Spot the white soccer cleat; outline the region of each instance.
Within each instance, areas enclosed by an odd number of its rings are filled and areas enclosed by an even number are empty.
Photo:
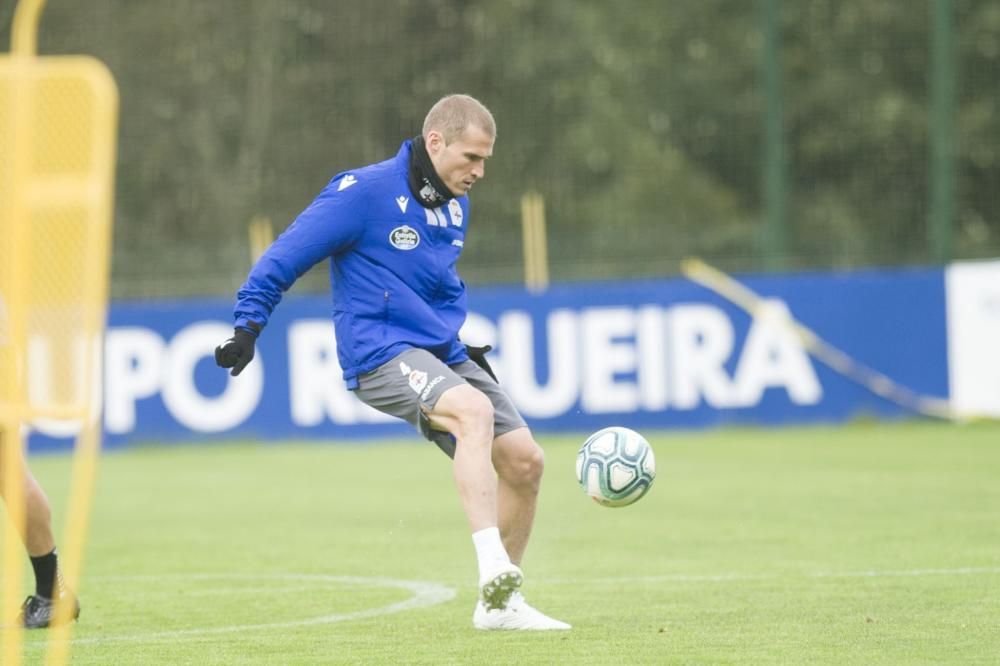
[[[486,610],[502,609],[506,607],[510,598],[520,587],[523,581],[523,574],[519,567],[507,561],[481,577],[480,582],[480,601]]]
[[[513,592],[506,608],[500,609],[488,610],[481,600],[477,605],[473,617],[473,624],[476,629],[483,630],[519,630],[530,631],[567,630],[571,629],[571,625],[549,617],[527,604],[520,592]]]

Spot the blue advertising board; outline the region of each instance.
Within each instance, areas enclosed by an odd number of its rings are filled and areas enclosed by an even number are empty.
[[[898,418],[907,412],[813,359],[787,321],[790,315],[846,354],[917,393],[944,398],[948,395],[945,279],[941,269],[751,276],[741,280],[767,300],[770,316],[753,317],[704,287],[683,279],[557,285],[537,295],[515,287],[472,288],[469,300],[471,311],[461,337],[470,344],[492,344],[491,362],[529,424],[538,431],[588,431],[616,423],[636,428],[700,428],[732,424],[776,424],[837,423],[859,417]],[[106,445],[252,439],[271,441],[311,438],[345,441],[384,436],[415,435],[409,426],[364,407],[344,386],[337,363],[329,300],[325,295],[296,296],[288,295],[261,336],[255,361],[236,379],[214,365],[213,347],[231,334],[231,300],[221,299],[112,303],[105,349],[104,424]],[[45,432],[33,434],[32,445],[49,446]]]

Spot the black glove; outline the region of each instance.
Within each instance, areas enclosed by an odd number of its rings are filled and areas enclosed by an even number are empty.
[[[232,368],[231,375],[238,376],[254,357],[255,345],[257,334],[249,330],[237,327],[234,331],[234,335],[215,348],[215,358],[217,365],[223,368]]]
[[[477,347],[465,345],[467,353],[471,360],[486,372],[495,382],[499,383],[495,374],[485,356],[488,352],[492,350],[492,346],[488,345],[481,347]]]

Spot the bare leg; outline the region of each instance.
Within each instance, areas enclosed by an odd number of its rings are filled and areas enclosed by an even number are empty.
[[[29,557],[38,557],[52,552],[55,548],[55,542],[51,524],[51,510],[49,501],[43,490],[31,473],[25,467],[26,517],[26,527],[25,544]]]
[[[429,414],[432,424],[453,434],[457,441],[453,472],[458,492],[472,532],[497,526],[497,477],[491,461],[491,453],[493,441],[493,407],[486,395],[469,385],[459,385],[451,388],[443,393]]]
[[[493,462],[499,476],[498,494],[499,527],[503,544],[514,563],[519,565],[524,553],[531,533],[544,464],[544,453],[534,440],[528,428],[524,427],[497,437],[493,444]],[[507,605],[500,606],[500,612],[492,611],[482,604],[478,605],[473,616],[473,624],[477,629],[486,630],[514,629],[519,630],[569,630],[570,624],[551,618],[532,607],[514,589]]]
[[[495,439],[493,449],[493,463],[499,476],[498,487],[498,523],[505,548],[514,564],[520,564],[530,536],[536,511],[537,501],[544,464],[544,453],[534,440],[529,429],[525,427],[504,434]]]
[[[23,456],[19,456],[23,468],[24,478],[25,504],[25,532],[22,536],[29,556],[36,557],[50,553],[56,547],[51,526],[51,511],[49,501],[41,487],[31,473]],[[2,473],[0,473],[0,494],[6,498],[6,490],[3,486]],[[0,448],[5,444],[0,436]]]

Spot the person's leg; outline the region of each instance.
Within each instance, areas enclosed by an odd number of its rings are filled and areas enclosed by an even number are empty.
[[[438,446],[453,457],[453,473],[460,500],[470,526],[479,566],[480,597],[491,607],[505,607],[511,595],[521,584],[524,574],[511,561],[502,541],[497,520],[497,476],[491,460],[494,432],[494,410],[490,399],[426,350],[407,350],[375,371],[359,377],[358,398],[375,409],[405,419],[421,431],[421,414],[433,429],[449,433],[455,439],[455,446]]]
[[[473,533],[497,525],[497,476],[491,461],[491,453],[493,441],[493,408],[487,396],[466,383],[448,388],[438,399],[433,409],[427,412],[433,426],[448,431],[456,438],[456,448],[453,466],[453,473],[461,501]]]
[[[466,383],[446,389],[427,413],[433,427],[447,430],[455,437],[456,443],[453,465],[453,473],[461,501],[469,522],[479,565],[480,579],[480,597],[487,608],[505,608],[511,596],[520,587],[524,576],[506,551],[498,524],[498,487],[497,474],[492,462],[494,412],[489,397]]]
[[[512,561],[520,566],[532,530],[540,485],[544,467],[544,454],[526,426],[496,437],[493,445],[492,460],[499,478],[497,495],[498,523],[503,542]]]
[[[520,566],[532,529],[544,464],[544,455],[527,427],[519,427],[496,437],[493,446],[493,463],[498,475],[498,522],[504,545],[514,563]],[[514,590],[505,608],[492,611],[478,603],[473,615],[473,626],[483,630],[567,630],[571,628],[569,624],[548,616],[529,605],[519,591]]]
[[[498,477],[497,506],[498,525],[505,548],[514,564],[520,564],[531,533],[544,464],[544,455],[510,397],[483,367],[471,360],[452,366],[453,370],[490,400],[494,411],[494,439],[491,453],[493,466]]]
[[[25,531],[22,535],[29,556],[36,557],[48,554],[55,548],[54,538],[51,526],[51,511],[49,501],[41,487],[32,474],[23,456],[19,456],[23,472],[23,478],[25,498]],[[2,468],[4,439],[0,433],[0,495],[6,499],[6,489],[3,480]]]
[[[49,500],[38,482],[25,465],[26,523],[25,544],[29,556],[33,558],[39,557],[53,552],[55,548],[55,542],[51,524],[51,512]]]
[[[50,625],[54,608],[53,599],[65,592],[60,584],[56,548],[51,522],[51,510],[49,501],[41,486],[31,472],[23,455],[18,455],[23,473],[23,486],[25,502],[25,526],[21,535],[35,575],[35,594],[27,599],[21,611],[21,620],[26,628],[43,628]],[[2,463],[0,463],[0,494],[6,502],[7,490],[3,481]],[[74,607],[70,617],[76,619],[80,612],[78,600],[72,599]],[[0,433],[0,462],[3,458],[4,439]]]
[[[494,408],[489,396],[468,383],[452,369],[425,350],[411,349],[402,353],[376,370],[359,377],[358,398],[377,410],[406,420],[419,429],[421,412],[429,420],[432,428],[450,433],[456,440],[453,465],[453,473],[460,499],[473,533],[497,526],[497,475],[491,459],[494,435]]]
[[[544,467],[544,455],[513,402],[492,376],[479,364],[471,361],[451,366],[465,380],[488,397],[494,409],[494,438],[491,454],[492,463],[498,477],[497,490],[497,521],[503,549],[507,552],[515,566],[520,565],[532,530],[540,485]],[[571,628],[569,624],[552,618],[530,606],[518,589],[513,589],[505,605],[501,607],[489,607],[482,601],[478,602],[473,614],[473,626],[482,630],[566,630]]]

